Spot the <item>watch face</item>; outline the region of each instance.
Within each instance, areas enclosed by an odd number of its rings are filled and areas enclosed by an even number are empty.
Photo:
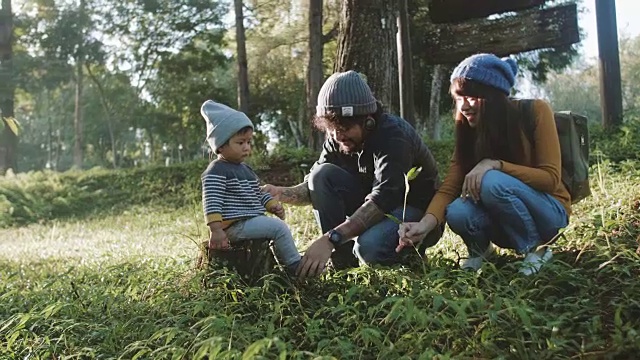
[[[331,230],[329,234],[329,240],[334,244],[338,244],[340,243],[342,239],[342,235],[335,230]]]

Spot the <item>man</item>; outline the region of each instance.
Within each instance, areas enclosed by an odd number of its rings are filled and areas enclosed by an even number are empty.
[[[403,119],[383,112],[380,104],[374,97],[370,88],[359,74],[353,71],[330,75],[319,92],[314,125],[328,136],[321,154],[303,183],[292,187],[281,187],[266,185],[262,188],[281,202],[296,205],[313,204],[314,214],[323,234],[310,245],[303,258],[298,273],[299,277],[313,276],[322,272],[329,257],[337,268],[358,265],[354,253],[361,262],[372,264],[387,264],[399,263],[412,249],[405,249],[398,253],[398,223],[384,214],[389,214],[402,221],[412,222],[420,219],[439,185],[439,179],[435,161],[430,151],[413,128]],[[409,183],[410,189],[404,210],[405,194],[405,175],[414,167],[422,169],[417,177]],[[426,247],[436,243],[442,233],[434,234],[419,246],[419,252],[423,255]],[[356,242],[350,240],[357,237]]]

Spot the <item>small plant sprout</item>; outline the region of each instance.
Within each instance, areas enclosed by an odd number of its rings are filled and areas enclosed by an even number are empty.
[[[422,169],[422,167],[412,167],[407,174],[404,174],[405,182],[405,191],[403,207],[403,211],[402,220],[400,220],[391,214],[385,214],[387,218],[388,218],[399,224],[403,223],[405,221],[406,205],[408,196],[410,189],[410,181],[414,180],[418,176]]]

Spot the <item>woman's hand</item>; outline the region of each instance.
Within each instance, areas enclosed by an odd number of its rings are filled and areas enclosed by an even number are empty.
[[[399,234],[399,243],[396,248],[396,252],[400,252],[404,247],[413,247],[421,242],[427,235],[430,232],[437,226],[437,219],[432,214],[428,214],[419,222],[415,222],[403,223],[399,225],[398,236]]]
[[[499,170],[501,167],[501,162],[496,160],[488,159],[482,159],[465,177],[462,187],[461,198],[471,198],[474,202],[478,202],[480,199],[480,192],[482,180],[487,171],[492,170]]]

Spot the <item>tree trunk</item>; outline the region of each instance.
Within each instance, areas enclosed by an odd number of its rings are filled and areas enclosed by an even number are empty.
[[[398,3],[399,4],[397,21],[398,33],[397,39],[398,53],[399,90],[400,115],[415,128],[416,126],[414,100],[413,91],[413,78],[412,55],[409,28],[409,22],[407,10],[407,0],[399,0]]]
[[[84,36],[85,0],[80,0],[79,15],[80,38],[76,56],[76,86],[75,103],[74,126],[75,133],[74,152],[74,167],[81,169],[83,165],[84,138],[82,105],[83,83],[84,51]]]
[[[322,27],[323,19],[323,0],[310,0],[309,7],[309,37],[308,60],[306,79],[306,85],[307,121],[311,120],[315,114],[317,102],[317,97],[323,81],[323,53],[324,39]],[[308,145],[312,150],[320,150],[322,145],[323,138],[323,134],[312,126],[310,126]]]
[[[236,33],[237,53],[238,75],[238,109],[246,114],[249,112],[249,99],[250,95],[249,91],[248,68],[248,62],[246,48],[245,30],[244,25],[243,4],[243,0],[234,0]]]
[[[440,108],[441,90],[444,79],[444,65],[435,65],[433,70],[430,99],[429,116],[427,126],[428,135],[431,140],[441,140],[440,112]]]
[[[621,81],[621,75],[619,55],[619,47],[617,33],[617,24],[615,2],[611,1],[596,2],[596,11],[599,57],[600,83],[600,93],[602,113],[602,124],[605,128],[610,129],[620,126],[623,122],[623,107]]]
[[[384,104],[389,112],[396,112],[398,108],[397,100],[398,76],[397,72],[396,37],[396,18],[394,2],[383,0],[345,0],[342,5],[340,19],[338,47],[334,71],[356,70],[364,75],[376,98]]]
[[[0,116],[4,125],[0,134],[0,174],[4,174],[9,169],[17,170],[17,148],[18,140],[17,136],[8,125],[8,119],[14,117],[15,84],[13,70],[13,16],[10,0],[2,0],[2,10],[0,10]]]
[[[110,140],[112,155],[113,158],[112,163],[114,169],[118,167],[117,153],[115,136],[114,131],[114,124],[113,124],[111,108],[108,103],[107,97],[105,94],[104,88],[97,77],[93,73],[90,66],[87,65],[86,68],[89,76],[93,83],[97,86],[100,98],[101,103],[105,112]]]

